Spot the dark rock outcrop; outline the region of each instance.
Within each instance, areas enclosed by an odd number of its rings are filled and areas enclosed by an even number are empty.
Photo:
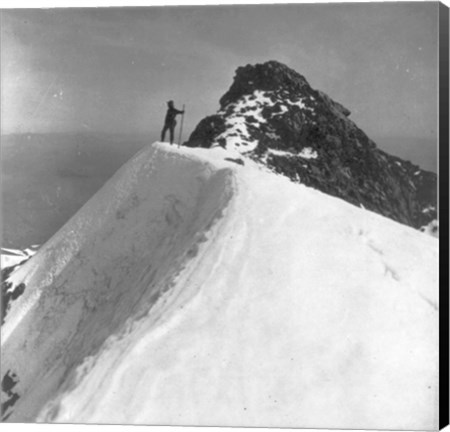
[[[15,249],[2,249],[2,267],[0,276],[1,280],[1,324],[4,324],[7,313],[8,313],[13,302],[19,298],[24,292],[26,288],[25,283],[18,283],[14,282],[14,273],[21,267],[35,254],[39,247],[39,245],[33,245],[23,250]],[[9,261],[12,265],[4,265],[3,262],[4,255],[9,258],[14,257],[14,259]]]
[[[270,61],[264,64],[250,65],[238,68],[232,85],[221,99],[219,112],[202,120],[184,145],[198,147],[222,146],[252,158],[295,181],[318,189],[324,192],[416,228],[425,227],[437,218],[437,177],[435,173],[425,171],[410,162],[391,155],[379,149],[371,139],[349,119],[350,111],[322,92],[312,89],[304,77],[281,63]]]
[[[23,282],[18,285],[16,287],[10,279],[11,274],[28,260],[28,258],[22,262],[16,265],[4,268],[1,269],[1,294],[2,298],[1,303],[1,325],[3,325],[5,321],[6,316],[10,308],[12,302],[22,295],[25,290],[26,286]]]

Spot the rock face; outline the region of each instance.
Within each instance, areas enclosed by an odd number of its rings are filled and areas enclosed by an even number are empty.
[[[220,109],[217,113],[202,120],[184,145],[195,147],[221,146],[251,158],[288,177],[292,180],[318,189],[326,193],[416,228],[433,232],[437,230],[437,177],[435,173],[425,171],[409,162],[388,154],[378,148],[370,138],[349,119],[350,111],[320,91],[312,89],[304,77],[281,63],[270,61],[263,64],[249,65],[237,69],[233,84],[220,100]]]
[[[24,292],[26,287],[26,284],[22,282],[17,283],[14,279],[14,272],[17,270],[35,254],[39,247],[39,245],[34,245],[24,250],[1,249],[1,270],[0,274],[1,284],[1,324],[4,324],[7,314],[13,301],[17,300]]]

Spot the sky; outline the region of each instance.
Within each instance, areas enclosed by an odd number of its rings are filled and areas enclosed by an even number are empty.
[[[416,143],[405,151],[424,153],[414,158],[430,157],[428,149],[435,152],[437,131],[437,2],[413,3],[309,4],[116,8],[15,9],[1,11],[1,39],[2,133],[63,132],[96,132],[148,134],[153,140],[158,139],[168,99],[173,99],[177,108],[186,103],[184,139],[202,118],[217,111],[219,98],[230,88],[236,67],[272,60],[279,60],[304,75],[313,88],[320,89],[352,111],[351,119],[376,142],[404,148],[409,138]]]

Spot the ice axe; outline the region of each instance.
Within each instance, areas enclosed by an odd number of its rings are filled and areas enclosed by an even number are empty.
[[[178,147],[182,146],[181,145],[182,132],[183,126],[184,116],[185,110],[185,106],[183,103],[183,111],[181,120],[179,136],[179,140]]]

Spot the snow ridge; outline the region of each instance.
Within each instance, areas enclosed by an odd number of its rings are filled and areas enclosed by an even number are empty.
[[[242,165],[229,161],[231,152],[224,149],[178,149],[159,143],[147,147],[123,167],[72,219],[19,270],[28,288],[12,307],[2,332],[2,369],[4,381],[10,383],[3,396],[9,406],[4,415],[8,421],[27,421],[142,424],[401,429],[432,429],[436,427],[437,369],[437,243],[433,238],[384,217],[270,172],[249,159]]]
[[[15,388],[20,397],[3,415],[7,418],[29,420],[34,418],[41,403],[58,389],[64,376],[70,381],[75,366],[96,353],[110,336],[124,332],[132,322],[147,315],[157,301],[165,303],[165,294],[170,291],[179,272],[198,255],[231,199],[231,163],[224,163],[222,167],[180,156],[160,146],[149,146],[117,172],[115,176],[30,260],[13,275],[24,285],[24,293],[12,306],[2,330],[2,370],[19,378]]]

